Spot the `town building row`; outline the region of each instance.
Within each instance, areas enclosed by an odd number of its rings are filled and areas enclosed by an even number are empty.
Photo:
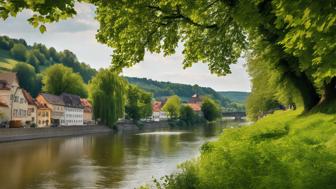
[[[58,96],[41,92],[35,99],[25,90],[20,87],[15,73],[11,72],[4,72],[0,74],[0,122],[3,123],[2,126],[21,127],[23,126],[28,127],[34,126],[39,127],[60,126],[74,126],[78,125],[91,124],[93,123],[92,116],[92,107],[87,99],[83,99],[76,95],[64,93]]]

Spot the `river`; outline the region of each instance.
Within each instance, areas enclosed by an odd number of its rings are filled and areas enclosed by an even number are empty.
[[[145,131],[133,133],[121,134],[103,134],[35,140],[4,143],[0,143],[0,189],[25,189],[82,188],[134,188],[144,184],[149,183],[155,178],[159,178],[165,175],[173,173],[177,171],[177,165],[198,155],[200,146],[205,142],[215,139],[217,135],[221,133],[224,128],[236,125],[230,122],[227,122],[215,125],[201,126],[187,129],[162,129],[154,131]]]

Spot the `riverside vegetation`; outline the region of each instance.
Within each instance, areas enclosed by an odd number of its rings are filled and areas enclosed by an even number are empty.
[[[97,40],[113,48],[112,67],[116,70],[131,66],[143,60],[146,51],[168,55],[174,54],[179,43],[183,43],[184,67],[190,67],[194,63],[201,62],[208,63],[210,72],[219,75],[230,74],[230,65],[236,63],[239,57],[246,55],[248,71],[252,79],[252,93],[247,103],[247,108],[250,118],[256,120],[279,105],[297,107],[295,111],[276,112],[257,121],[253,126],[237,129],[226,130],[219,140],[202,146],[202,155],[196,160],[183,164],[181,173],[167,177],[161,182],[157,181],[157,188],[330,188],[336,188],[335,176],[336,172],[335,148],[336,78],[336,10],[336,1],[332,0],[317,1],[309,0],[220,0],[216,1],[202,0],[191,1],[169,0],[160,1],[144,0],[135,2],[131,0],[119,1],[87,0],[97,7],[96,18],[100,25],[97,35]],[[76,14],[75,5],[76,0],[57,2],[28,0],[29,4],[16,1],[7,1],[0,4],[0,16],[4,19],[28,8],[36,13],[28,21],[42,32],[46,30],[45,23],[53,22],[68,18]]]

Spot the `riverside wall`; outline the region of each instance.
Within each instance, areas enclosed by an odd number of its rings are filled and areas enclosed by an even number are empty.
[[[106,133],[130,133],[142,131],[147,131],[154,130],[160,128],[169,128],[169,123],[165,122],[145,122],[142,127],[139,127],[130,122],[123,122],[117,123],[117,129],[112,129],[108,127],[104,126],[97,125],[81,126],[66,126],[51,128],[50,127],[44,128],[0,128],[0,142],[8,142],[22,140],[29,140],[36,139],[57,137],[74,136],[87,135],[91,134]]]

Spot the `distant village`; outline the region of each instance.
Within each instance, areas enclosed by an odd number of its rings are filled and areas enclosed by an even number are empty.
[[[88,99],[85,99],[73,94],[63,93],[59,96],[45,93],[40,93],[35,99],[25,90],[20,87],[15,72],[2,72],[0,75],[0,119],[1,127],[10,127],[14,128],[27,127],[46,127],[69,126],[96,125],[96,123],[93,118],[93,109],[91,104]],[[160,101],[153,101],[152,106],[152,116],[145,120],[158,121],[167,120],[168,117],[162,108],[165,103],[165,99]],[[188,105],[197,113],[201,113],[201,98],[195,93],[186,104]]]

